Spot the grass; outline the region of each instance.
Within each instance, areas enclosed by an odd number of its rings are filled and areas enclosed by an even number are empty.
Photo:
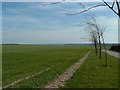
[[[103,58],[100,60],[98,57],[100,56],[95,56],[94,49],[93,51],[91,47],[74,46],[68,45],[3,45],[3,51],[2,55],[3,59],[2,58],[3,76],[2,78],[3,82],[2,81],[3,86],[4,86],[14,81],[27,76],[41,71],[46,69],[47,68],[57,64],[59,64],[52,69],[40,74],[33,77],[29,79],[23,81],[10,87],[11,88],[42,88],[47,84],[56,78],[65,71],[65,69],[69,67],[74,63],[76,62],[81,58],[90,50],[92,50],[92,52],[88,58],[74,76],[70,79],[68,83],[64,88],[117,88],[118,86],[118,59],[112,56],[108,55],[108,67],[106,68],[103,66],[101,65],[104,65],[104,53],[102,53]]]
[[[108,55],[108,67],[105,68],[105,67],[101,65],[104,65],[104,54],[103,52],[102,55],[103,58],[100,60],[97,55],[96,57],[95,54],[92,50],[92,52],[86,61],[87,62],[84,62],[82,66],[77,72],[74,76],[68,83],[64,88],[118,88],[118,59],[112,56]]]
[[[54,79],[63,72],[64,72],[65,69],[69,67],[74,63],[76,62],[81,58],[90,50],[91,50],[91,47],[86,47],[67,45],[3,45],[2,60],[3,73],[2,71],[3,78],[2,76],[3,83],[2,81],[3,87],[8,84],[13,82],[14,81],[27,76],[41,71],[45,69],[54,65],[58,64],[60,65],[58,65],[52,69],[39,75],[38,75],[26,80],[12,86],[10,87],[15,88],[41,88]]]

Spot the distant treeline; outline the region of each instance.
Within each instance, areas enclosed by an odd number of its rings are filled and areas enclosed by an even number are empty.
[[[21,45],[19,44],[1,44],[4,45]]]
[[[66,45],[74,45],[87,46],[94,46],[92,43],[90,44],[63,44]],[[119,44],[117,43],[107,43],[106,45],[107,47],[116,46]],[[103,47],[103,44],[102,45]]]
[[[116,43],[111,44],[107,43],[106,46],[111,46],[109,47],[113,46],[117,46],[120,45],[120,44]]]
[[[120,45],[116,45],[118,46],[111,46],[110,50],[111,50],[115,51],[120,52]]]
[[[86,43],[74,44],[69,43],[71,44],[19,44],[11,43],[7,43],[5,44],[1,44],[4,45],[74,45],[87,46],[95,46],[91,43]],[[106,43],[106,45],[107,47],[116,46],[118,45],[118,43]],[[102,44],[102,46],[103,46],[103,45]],[[120,44],[119,44],[119,45],[120,45]]]

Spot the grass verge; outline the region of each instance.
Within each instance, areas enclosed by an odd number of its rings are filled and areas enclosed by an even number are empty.
[[[104,65],[103,67],[105,59],[104,58],[104,54],[106,53],[102,53],[102,59],[99,59],[97,55],[96,57],[94,52],[92,52],[88,58],[74,76],[70,80],[66,86],[63,88],[118,88],[118,58],[116,58],[112,56],[108,55],[108,65],[105,69]]]

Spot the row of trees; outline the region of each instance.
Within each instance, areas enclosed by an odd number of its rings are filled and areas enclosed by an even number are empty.
[[[103,45],[105,50],[105,64],[104,65],[106,68],[107,64],[107,51],[104,38],[103,34],[105,29],[105,27],[97,23],[95,18],[94,17],[92,17],[91,16],[92,20],[85,23],[85,25],[87,25],[86,29],[85,30],[89,33],[90,39],[94,45],[95,49],[95,52],[97,56],[98,54],[98,48],[97,48],[99,44],[99,57],[101,60],[102,56],[101,53],[102,47],[102,43],[103,41]],[[103,0],[101,1],[105,4],[101,4],[93,6],[86,8],[85,5],[84,6],[81,2],[80,4],[79,2],[80,6],[81,4],[84,10],[79,12],[68,14],[66,15],[73,15],[82,14],[92,9],[102,6],[106,6],[111,10],[120,18],[120,1],[116,0],[112,0],[114,1],[110,3],[112,4],[110,4],[107,2]],[[117,11],[116,9],[117,7]]]
[[[102,57],[101,52],[102,46],[102,42],[106,53],[105,54],[105,68],[107,65],[107,51],[104,38],[103,34],[105,29],[105,27],[97,23],[95,18],[94,17],[90,17],[93,19],[90,21],[88,21],[84,23],[86,25],[86,29],[85,30],[89,33],[90,39],[94,45],[95,49],[95,52],[97,56],[98,54],[98,45],[99,47],[99,56],[100,60]],[[100,0],[104,3],[103,4],[99,4],[94,6],[91,6],[86,8],[84,4],[80,3],[79,4],[83,7],[83,11],[71,13],[67,13],[67,15],[75,15],[82,14],[92,9],[103,6],[106,6],[111,10],[120,18],[120,1],[118,0],[114,0],[110,2],[106,2],[105,0]],[[49,5],[58,4],[67,0],[60,0],[62,1],[54,2],[49,4],[45,4],[42,6]]]
[[[84,23],[84,24],[86,28],[85,30],[88,32],[90,40],[93,44],[94,46],[96,55],[98,55],[98,45],[99,47],[99,57],[101,60],[102,56],[102,52],[101,54],[102,50],[102,43],[104,47],[106,53],[105,54],[105,68],[107,65],[107,51],[104,38],[103,34],[106,28],[102,25],[101,25],[98,23],[97,22],[95,18],[94,17],[90,17],[92,18],[92,20]]]

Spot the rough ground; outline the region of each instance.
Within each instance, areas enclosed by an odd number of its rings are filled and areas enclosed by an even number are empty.
[[[67,82],[75,73],[80,67],[87,58],[89,55],[91,51],[90,51],[86,54],[85,55],[85,56],[73,65],[64,72],[64,73],[54,80],[44,87],[47,88],[59,88],[64,86]]]
[[[107,49],[107,54],[109,54],[118,58],[120,58],[120,53],[108,50]],[[105,52],[105,50],[101,50],[104,52]]]

